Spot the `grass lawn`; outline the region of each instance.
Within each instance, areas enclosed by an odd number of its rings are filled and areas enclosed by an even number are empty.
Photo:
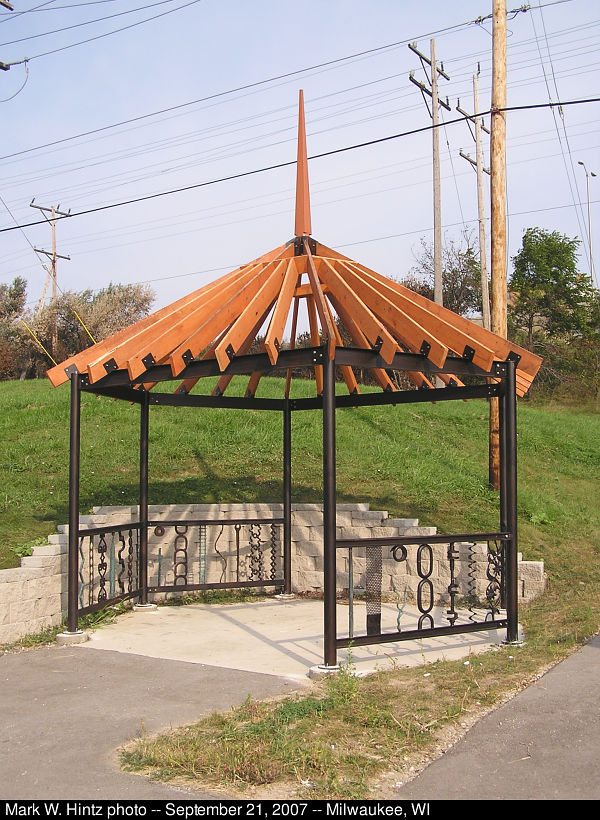
[[[462,662],[433,664],[427,671],[399,669],[360,681],[345,674],[310,695],[266,704],[253,703],[158,739],[143,739],[123,757],[128,767],[149,768],[160,777],[183,776],[233,789],[290,781],[305,797],[368,797],[369,782],[387,770],[400,770],[416,755],[430,754],[442,732],[487,708],[534,677],[600,629],[600,483],[600,414],[565,407],[536,405],[521,400],[518,411],[519,547],[525,559],[544,560],[549,582],[546,593],[519,613],[527,637],[524,646],[488,652],[466,667]],[[349,409],[337,413],[338,502],[365,501],[398,517],[413,517],[444,532],[492,531],[498,527],[497,494],[487,487],[487,404],[475,401]],[[281,500],[281,418],[271,412],[167,408],[150,408],[150,503]],[[1,480],[0,567],[16,566],[21,549],[67,521],[69,408],[68,387],[53,389],[48,382],[0,382],[0,468]],[[137,504],[138,410],[128,404],[84,395],[82,406],[81,510],[104,504]],[[321,413],[308,411],[293,415],[293,501],[321,500]],[[258,395],[282,396],[282,382],[264,379]],[[298,381],[295,395],[310,395],[315,385]],[[231,385],[241,395],[246,385],[240,379]]]

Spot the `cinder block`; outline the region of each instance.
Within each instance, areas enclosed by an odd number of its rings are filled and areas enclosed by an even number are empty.
[[[292,512],[292,526],[307,526],[311,527],[316,526],[323,526],[323,516],[320,511],[308,510],[299,510]]]
[[[294,544],[296,551],[296,557],[309,556],[313,557],[319,555],[322,551],[318,543],[314,541],[299,541]]]
[[[9,604],[23,600],[25,598],[25,594],[27,582],[25,579],[20,581],[15,581],[12,583],[7,583],[0,585],[0,603],[5,604]]]
[[[323,578],[322,573],[312,570],[314,571],[297,571],[295,579],[295,591],[320,591],[322,588]]]
[[[383,526],[397,528],[403,531],[409,528],[419,526],[419,519],[399,518],[388,518],[383,522]]]
[[[33,556],[46,556],[44,557],[62,555],[66,550],[66,544],[54,543],[36,546],[33,550]]]

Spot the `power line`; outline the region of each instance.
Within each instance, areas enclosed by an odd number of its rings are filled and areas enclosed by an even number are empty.
[[[129,30],[140,25],[150,22],[191,6],[203,1],[201,0],[190,0],[190,1],[178,7],[130,24],[99,35],[94,36],[78,42],[55,48],[28,58],[27,59],[31,61],[62,52],[78,46],[87,44],[124,31]]]
[[[193,100],[182,103],[152,112],[93,129],[6,155],[0,157],[0,161],[46,148],[122,126],[198,104],[227,96],[281,80],[290,78],[308,72],[378,53],[405,45],[414,40],[437,35],[472,25],[476,21],[467,21],[413,37],[369,49],[278,75],[267,78]]]
[[[87,209],[64,216],[58,219],[68,219],[100,212],[152,200],[209,186],[252,176],[296,165],[296,159],[284,162],[275,164],[206,181],[113,203]],[[464,116],[435,125],[430,125],[343,147],[323,152],[310,156],[310,160],[319,159],[344,153],[354,150],[384,143],[421,133],[437,128],[464,122]],[[593,98],[505,107],[496,109],[497,113],[540,109],[600,102],[600,97]],[[0,228],[0,234],[45,223],[42,220],[4,228]],[[484,116],[492,113],[491,109],[483,112],[477,112],[472,116]]]
[[[31,35],[14,40],[0,43],[0,47],[16,44],[30,40],[53,35],[59,33],[86,26],[134,13],[158,6],[175,2],[175,0],[160,0],[157,2],[153,3],[133,9],[120,12],[91,20],[84,21],[74,24],[56,29],[46,32]]]

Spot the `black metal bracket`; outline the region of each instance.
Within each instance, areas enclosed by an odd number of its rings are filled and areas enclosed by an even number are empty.
[[[520,354],[519,354],[514,351],[510,351],[507,357],[506,361],[513,361],[518,365],[521,359],[522,358]]]
[[[428,355],[431,349],[431,344],[425,340],[424,340],[420,348],[420,353],[425,356],[429,356]]]
[[[154,366],[156,362],[152,354],[148,353],[145,357],[142,358],[142,362],[146,368],[147,369]]]
[[[293,239],[294,245],[294,256],[300,256],[305,255],[304,242],[305,238],[308,242],[308,243],[311,254],[316,255],[317,251],[317,244],[315,240],[311,237],[298,237],[298,236]]]
[[[229,344],[226,349],[225,352],[231,362],[235,356],[235,351],[232,345],[230,344]]]
[[[507,373],[507,366],[505,362],[495,361],[492,364],[491,371],[494,376],[501,377],[506,377]]]
[[[194,358],[191,350],[189,349],[188,349],[182,353],[182,359],[186,365],[188,365],[192,362]]]
[[[103,366],[107,373],[110,373],[118,369],[118,367],[115,359],[113,357],[105,362],[104,362]]]
[[[76,365],[73,364],[63,369],[65,373],[70,379],[72,375],[77,374],[79,373],[78,369]]]
[[[312,356],[313,364],[322,364],[324,360],[324,356],[322,348],[313,349]]]
[[[383,340],[382,337],[378,336],[375,341],[372,347],[373,352],[378,353],[379,353],[383,344]]]
[[[463,352],[462,357],[464,359],[467,361],[472,362],[475,354],[475,349],[467,345],[466,345]]]

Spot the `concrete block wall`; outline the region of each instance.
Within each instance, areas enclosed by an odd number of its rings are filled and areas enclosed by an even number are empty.
[[[20,567],[0,571],[0,646],[61,623],[67,609],[67,562],[68,526],[61,525],[56,534],[49,536],[47,544],[35,547],[31,556],[22,558]],[[292,587],[295,592],[321,592],[323,584],[323,533],[322,504],[294,504],[292,508]],[[338,539],[422,535],[434,535],[435,528],[420,527],[418,520],[390,518],[385,511],[372,510],[365,504],[338,504],[336,535]],[[149,507],[149,516],[152,521],[197,519],[221,521],[242,519],[283,517],[282,504],[187,504]],[[397,562],[385,556],[382,563],[382,594],[384,598],[414,600],[421,580],[417,570],[415,547],[410,547],[405,561]],[[467,545],[457,545],[459,556],[455,567],[460,596],[474,590],[478,598],[484,600],[487,587],[487,544]],[[171,546],[151,528],[149,535],[149,585],[158,583],[159,549],[164,549],[160,581],[167,585],[173,581],[172,558],[173,530],[168,536]],[[227,562],[226,580],[231,580],[235,571],[235,531],[233,527],[207,526],[206,531],[207,551],[213,555],[215,539],[219,535],[218,550]],[[543,591],[545,582],[543,562],[523,561],[519,554],[519,594],[521,601],[526,602]],[[95,508],[92,515],[80,516],[81,527],[135,523],[138,517],[137,506]],[[431,579],[436,602],[446,596],[450,577],[446,544],[431,546],[434,557]],[[366,549],[356,548],[353,552],[353,572],[355,589],[365,588]],[[338,550],[337,586],[342,591],[347,590],[349,583],[348,552]],[[206,582],[220,581],[224,563],[214,559],[206,564]],[[192,548],[188,569],[188,583],[201,583],[198,557]],[[241,552],[242,577],[249,558],[247,541]],[[421,574],[429,572],[424,556]],[[196,536],[192,534],[193,548],[197,549]],[[268,543],[266,549],[264,560],[268,562]],[[262,540],[269,537],[263,529]]]

